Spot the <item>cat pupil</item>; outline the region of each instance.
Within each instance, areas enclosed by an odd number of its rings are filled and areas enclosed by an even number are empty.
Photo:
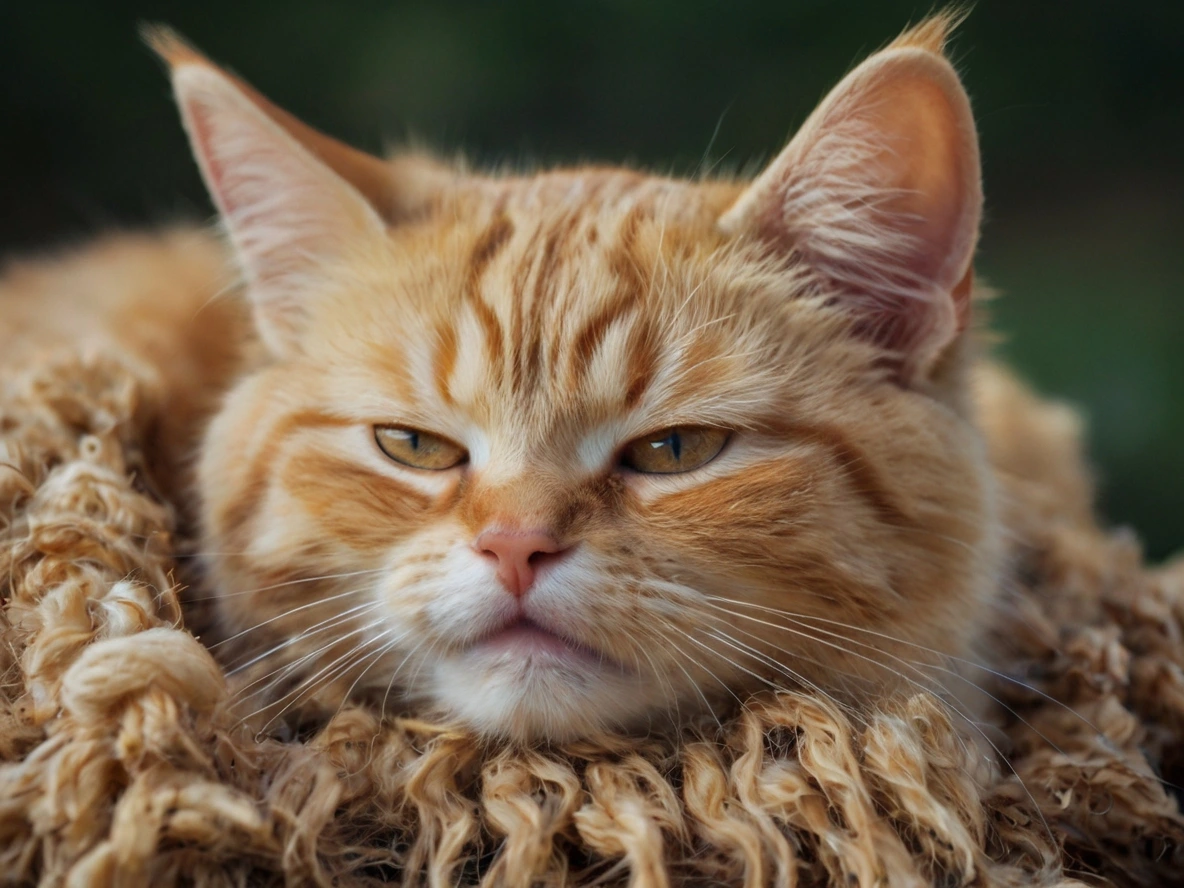
[[[681,451],[681,439],[679,433],[675,432],[667,436],[650,442],[651,448],[656,451],[665,447],[669,447],[674,459],[676,462],[680,459]]]

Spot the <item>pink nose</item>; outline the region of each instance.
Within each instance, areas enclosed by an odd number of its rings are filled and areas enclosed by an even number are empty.
[[[528,592],[534,581],[538,568],[559,559],[568,551],[549,533],[537,531],[487,530],[478,535],[472,546],[478,553],[497,561],[497,577],[510,594],[520,598]]]

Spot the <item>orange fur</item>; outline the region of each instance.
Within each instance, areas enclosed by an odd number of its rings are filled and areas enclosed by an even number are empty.
[[[969,387],[977,366],[970,314],[971,261],[981,202],[970,108],[941,47],[952,19],[935,17],[855,70],[756,182],[673,180],[622,169],[585,167],[518,176],[470,175],[418,157],[379,162],[307,128],[170,36],[154,40],[172,68],[184,117],[247,284],[223,296],[223,249],[196,232],[115,240],[66,259],[15,268],[4,281],[0,345],[103,336],[134,356],[161,393],[145,421],[161,423],[161,475],[175,477],[195,449],[206,571],[224,632],[253,667],[243,697],[274,717],[317,696],[331,706],[344,692],[408,700],[455,716],[476,730],[530,741],[668,723],[770,683],[807,686],[853,707],[918,685],[959,699],[963,689],[939,669],[977,645],[1006,569],[995,463],[1023,461],[984,442]],[[732,439],[717,459],[685,475],[649,476],[623,470],[613,460],[628,440],[680,424],[731,429]],[[517,606],[470,544],[487,529],[542,528],[568,552]],[[369,430],[388,423],[439,434],[468,448],[468,466],[435,474],[399,466],[380,453]],[[482,652],[516,606],[575,650],[570,659]],[[1037,429],[1046,417],[1021,390],[987,402],[986,430],[1014,436],[1011,400]],[[855,626],[863,641],[839,643],[842,628]]]

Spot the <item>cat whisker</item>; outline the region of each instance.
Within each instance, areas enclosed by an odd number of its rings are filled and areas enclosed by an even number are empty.
[[[730,314],[724,315],[702,323],[692,328],[684,334],[683,341],[688,342],[698,333],[705,329],[734,319],[737,315],[735,312]]]
[[[715,707],[711,705],[699,684],[690,674],[681,663],[675,660],[674,664],[683,674],[687,679],[689,686],[693,688],[703,704],[705,711],[710,714],[717,725],[720,732],[724,730],[723,725],[715,711]],[[662,637],[655,634],[655,638],[659,639],[670,651],[686,658],[697,665],[696,661],[678,647],[671,639]],[[662,621],[669,626],[669,620]]]
[[[710,161],[710,154],[720,133],[724,119],[731,108],[730,103],[718,117],[711,136],[704,151],[691,176],[692,179],[697,181],[707,179],[726,157],[730,151],[725,151],[721,157],[714,161]]]
[[[857,707],[844,701],[784,663],[778,661],[754,646],[741,641],[729,632],[719,629],[717,631],[729,641],[741,646],[747,650],[751,656],[779,671],[812,692],[827,699],[852,720],[867,725],[866,719]],[[850,678],[868,684],[869,680],[865,677],[837,668],[832,664],[824,664],[815,659],[797,655],[796,658],[819,666],[837,677],[841,677],[845,686]],[[768,644],[767,640],[721,620],[731,629],[757,641]],[[848,685],[846,691],[849,697],[855,698]],[[782,650],[773,645],[774,650]],[[864,694],[869,693],[865,687]]]
[[[689,377],[696,371],[708,364],[715,361],[736,361],[765,354],[770,350],[766,345],[746,351],[714,355],[705,358],[694,364],[680,366],[679,371],[679,378]],[[756,398],[748,403],[761,403]],[[728,403],[734,403],[730,398]]]
[[[373,656],[370,662],[366,667],[357,677],[347,690],[343,696],[341,707],[340,706],[338,712],[352,696],[354,690],[359,683],[374,665],[388,652],[394,649],[403,639],[407,637],[408,633],[402,633],[402,634],[383,645]]]
[[[852,705],[844,702],[826,690],[787,665],[776,660],[753,646],[739,640],[723,630],[715,630],[711,636],[738,650],[760,661],[782,673],[811,691],[829,700],[843,713],[866,726],[867,722],[863,715]],[[751,633],[744,633],[757,640],[762,640]],[[779,685],[773,687],[780,689]]]
[[[657,582],[651,582],[650,585],[676,592],[680,597],[684,597],[690,599],[702,599],[702,595],[692,588],[679,584],[666,581],[661,581]],[[802,684],[813,688],[833,700],[839,707],[845,711],[855,711],[848,707],[844,706],[839,700],[835,699],[832,695],[828,694],[816,685],[810,682],[798,673],[794,672],[790,677],[798,681]],[[824,664],[812,658],[800,658],[826,669],[833,669],[833,664]],[[680,664],[680,668],[694,687],[698,690],[697,685],[686,671]],[[844,677],[857,678],[862,678],[851,673],[841,670],[837,670],[838,673],[842,673]],[[784,670],[789,669],[783,664],[776,664],[777,668]],[[676,628],[671,625],[669,620],[663,621],[671,628]],[[710,710],[711,708],[704,697],[704,702]],[[733,642],[742,643],[732,637]],[[745,633],[756,639],[751,633]],[[715,617],[716,621],[721,618]],[[718,657],[718,652],[715,653]],[[681,631],[676,629],[674,631]],[[701,691],[700,696],[702,697]]]
[[[413,687],[417,678],[418,678],[431,655],[439,645],[439,641],[436,638],[429,643],[428,647],[420,658],[415,670],[407,680],[407,688]]]
[[[631,651],[638,674],[642,673],[639,651],[649,664],[651,675],[658,680],[660,687],[674,706],[676,723],[681,723],[681,709],[678,695],[671,680],[657,664],[650,652],[647,645],[631,645]],[[644,638],[666,648],[668,642],[660,634],[647,627],[642,627],[639,633]]]
[[[185,548],[173,553],[172,557],[177,560],[182,560],[206,557],[250,557],[258,554],[253,550],[225,550],[194,548]],[[290,553],[298,556],[318,550],[318,544],[314,541],[294,544]],[[136,534],[130,536],[146,541],[153,539],[155,535],[145,534]],[[184,541],[177,546],[185,546]]]
[[[702,670],[734,698],[738,701],[741,709],[745,708],[744,702],[732,692],[727,683],[707,667],[676,644],[671,644],[671,650],[683,657],[689,662]],[[692,678],[686,668],[679,664],[680,669],[688,679],[703,703],[707,711],[716,723],[719,733],[723,734],[725,730],[723,724],[718,715],[715,707],[711,705],[701,687],[699,682]]]
[[[657,665],[646,646],[641,646],[640,651],[645,657],[650,666],[651,674],[658,678],[660,685],[664,686],[669,699],[675,707],[675,718],[677,723],[681,723],[681,708],[679,702],[679,697],[671,681]],[[643,634],[648,638],[660,644],[665,643],[658,633],[648,630]],[[638,663],[638,671],[640,672],[640,663]],[[637,659],[635,652],[635,660]]]
[[[731,687],[730,685],[712,673],[703,664],[699,663],[698,665],[706,671],[713,678],[720,683],[735,700],[742,709],[746,708],[745,701],[740,698]],[[706,650],[714,656],[729,662],[716,651],[690,633],[676,629],[677,631],[694,644]],[[738,665],[734,663],[730,665]]]
[[[312,577],[303,577],[269,585],[240,591],[220,593],[215,595],[198,598],[186,598],[187,602],[197,602],[214,600],[245,595],[251,595],[282,588],[309,583],[383,573],[386,568],[380,568],[321,575]]]
[[[213,650],[267,625],[313,607],[322,606],[331,602],[367,591],[368,587],[360,587],[325,598],[320,598],[302,605],[290,609],[240,631],[209,646],[209,650]]]
[[[306,640],[316,635],[350,621],[354,616],[366,613],[380,606],[380,602],[369,602],[348,609],[325,619],[293,636],[283,640],[271,648],[252,657],[246,662],[239,664],[229,664],[231,667],[227,673],[228,676],[233,676],[266,658],[271,656],[288,647]]]
[[[687,295],[678,307],[675,313],[672,314],[672,317],[677,317],[682,315],[688,305],[702,288],[706,285],[707,281],[703,280],[690,289]],[[685,346],[687,342],[679,342],[680,345]]]
[[[392,672],[382,702],[380,709],[379,722],[385,720],[385,712],[388,701],[396,679],[404,666],[408,661],[424,644],[427,639],[423,638],[416,645],[412,647]]]
[[[212,304],[221,299],[234,294],[237,289],[242,286],[243,280],[239,275],[233,275],[232,279],[228,280],[220,287],[194,311],[190,318],[189,324],[195,323],[199,315]]]
[[[306,679],[282,697],[255,711],[252,716],[282,702],[289,697],[293,697],[261,727],[257,736],[265,735],[271,725],[281,718],[290,708],[313,694],[323,686],[358,663],[366,654],[366,649],[381,641],[395,630],[390,630],[367,639],[336,658],[312,676]]]
[[[282,680],[298,671],[302,664],[318,656],[346,639],[366,632],[382,624],[380,619],[353,629],[349,632],[336,636],[320,647],[306,653],[294,660],[282,664],[275,669],[239,689],[239,695],[251,687],[281,673],[267,685],[243,698],[245,699],[266,691]]]
[[[341,702],[335,712],[334,717],[342,712],[347,704],[353,697],[353,693],[358,684],[370,670],[375,665],[388,653],[392,650],[406,637],[407,633],[404,633],[385,643],[369,655],[369,661],[342,696]],[[374,745],[381,735],[381,727],[379,726],[371,740],[369,751],[372,758]],[[373,759],[369,759],[359,767],[363,768]],[[364,657],[356,661],[354,665],[358,665]]]
[[[807,624],[799,624],[801,628],[781,625],[723,608],[716,608],[730,616],[747,620],[799,636],[808,640],[831,648],[869,663],[884,671],[889,668],[887,664],[837,643],[829,641],[805,630],[814,630],[845,642],[866,648],[876,653],[880,653],[919,673],[919,667],[917,663],[878,649],[838,634],[821,630],[815,630]],[[924,685],[897,672],[892,673],[904,679],[925,692],[950,705],[950,701],[943,699],[938,689]],[[774,649],[790,656],[801,658],[801,654],[772,644]],[[923,672],[920,677],[930,679]]]
[[[654,589],[678,595],[679,601],[673,604],[672,613],[680,613],[682,607],[699,603],[705,598],[710,600],[714,597],[726,602],[732,600],[723,597],[708,595],[696,588],[680,583],[668,580],[646,578],[646,585]],[[794,594],[808,596],[830,602],[838,601],[834,595],[811,588],[794,588]],[[741,566],[746,564],[737,559],[734,563]]]

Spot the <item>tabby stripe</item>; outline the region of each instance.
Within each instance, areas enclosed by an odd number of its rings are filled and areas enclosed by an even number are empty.
[[[630,342],[631,346],[627,373],[628,385],[624,398],[624,405],[630,409],[636,406],[651,383],[654,376],[658,350],[652,330],[648,324],[636,328]]]
[[[455,323],[451,320],[438,326],[436,331],[438,344],[433,361],[433,374],[437,389],[445,403],[451,405],[455,404],[450,388],[450,379],[455,368],[458,355],[458,344]]]
[[[317,525],[349,548],[380,551],[390,547],[392,539],[423,526],[432,509],[433,497],[387,476],[368,470],[337,456],[313,452],[301,455],[288,465],[284,480],[286,485],[317,516]]]
[[[634,254],[635,244],[641,221],[647,211],[645,207],[638,203],[629,211],[621,223],[615,248],[611,255],[612,269],[618,279],[620,287],[635,298],[645,289],[641,271],[641,266]]]
[[[815,444],[828,451],[848,476],[856,493],[868,503],[884,521],[901,526],[916,526],[916,521],[901,509],[863,453],[838,430],[825,426],[813,426],[790,424],[787,431],[790,436]]]
[[[547,238],[535,280],[534,295],[527,324],[528,331],[522,356],[523,363],[522,382],[533,386],[542,372],[541,361],[545,331],[544,314],[554,301],[555,288],[561,257],[569,254],[570,241],[581,220],[581,214],[578,210],[568,214],[564,220],[552,228]]]
[[[481,296],[481,281],[490,263],[515,233],[513,223],[504,213],[498,213],[478,240],[470,256],[467,277],[466,298],[481,326],[486,343],[490,367],[500,377],[502,372],[504,332],[495,312]]]
[[[512,314],[510,335],[512,386],[515,390],[522,390],[522,364],[520,346],[524,341],[525,313],[525,297],[541,252],[538,248],[538,242],[543,236],[542,226],[536,226],[522,253],[528,260],[520,263],[511,285],[512,303]]]
[[[263,500],[271,479],[270,469],[274,464],[277,452],[283,440],[300,428],[343,427],[353,425],[355,421],[313,410],[305,410],[285,416],[270,429],[251,462],[247,475],[246,489],[218,516],[219,524],[229,536],[243,529],[254,517],[263,504]]]
[[[573,389],[581,385],[596,352],[608,330],[613,324],[632,308],[632,294],[623,289],[618,289],[606,304],[584,324],[574,338],[570,352],[569,369]]]
[[[469,288],[471,292],[480,280],[488,266],[513,235],[515,226],[505,212],[496,215],[477,241],[470,256],[468,270]]]

